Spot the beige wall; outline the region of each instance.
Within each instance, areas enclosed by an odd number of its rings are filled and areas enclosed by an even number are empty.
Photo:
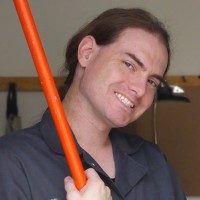
[[[172,41],[173,55],[169,75],[200,75],[199,58],[200,42],[198,42],[200,33],[200,14],[199,10],[200,4],[200,0],[170,0],[166,1],[162,0],[102,0],[101,1],[87,0],[82,1],[78,0],[61,0],[57,1],[53,0],[29,0],[32,11],[52,72],[56,76],[60,74],[64,60],[64,50],[68,39],[75,30],[81,25],[103,10],[111,7],[118,6],[126,7],[137,6],[145,8],[149,10],[164,21],[167,25],[169,30],[172,35]],[[21,27],[17,16],[13,1],[0,0],[0,72],[0,76],[37,76]],[[22,117],[23,128],[28,126],[37,113],[40,113],[40,104],[44,105],[43,96],[41,93],[32,93],[18,93],[19,99],[19,111]],[[3,132],[5,121],[5,110],[6,94],[0,91],[0,133]]]
[[[199,60],[200,42],[198,42],[200,33],[200,25],[199,21],[200,17],[200,11],[199,13],[200,4],[199,0],[143,0],[100,0],[102,1],[86,0],[82,1],[78,0],[61,0],[57,1],[53,0],[29,0],[30,5],[48,58],[53,74],[57,76],[64,60],[64,50],[68,39],[81,25],[89,20],[105,9],[116,6],[127,7],[140,7],[145,8],[152,12],[162,20],[167,25],[172,37],[173,56],[171,66],[170,74],[183,75],[199,75],[200,73]],[[12,0],[0,0],[0,25],[1,29],[0,46],[0,64],[1,68],[0,72],[0,76],[19,76],[23,75],[28,76],[36,75],[32,60],[23,35]]]
[[[166,1],[162,0],[100,0],[102,1],[86,0],[82,1],[78,0],[61,0],[57,1],[53,0],[29,0],[30,4],[38,29],[52,72],[55,76],[59,75],[64,61],[64,50],[68,39],[77,28],[100,12],[111,7],[131,7],[137,6],[145,8],[152,12],[166,23],[172,36],[172,41],[173,55],[169,75],[200,75],[199,57],[200,47],[199,37],[200,33],[200,11],[199,13],[200,4],[200,0],[170,0]],[[0,0],[0,58],[0,76],[37,76],[20,24],[12,1]],[[38,121],[46,106],[45,100],[41,92],[18,92],[18,98],[19,114],[21,115],[23,127],[26,127]],[[0,135],[4,133],[6,99],[7,93],[0,91]],[[184,133],[184,138],[188,133],[194,119],[199,116],[199,106],[198,108],[191,104],[190,107],[196,111],[195,117],[190,111],[184,115],[186,119],[181,118],[183,123],[189,123],[186,129],[182,130]],[[163,149],[167,153],[175,166],[178,167],[173,157],[164,144]],[[152,139],[152,128],[145,128],[146,137]],[[170,110],[176,114],[177,104],[169,104]],[[190,147],[195,149],[199,142],[197,139],[194,144],[190,139]],[[183,113],[188,105],[179,105]],[[158,133],[164,133],[163,126],[158,128]],[[172,134],[176,134],[173,129],[168,129]],[[145,122],[150,125],[150,119]],[[160,120],[162,120],[162,116],[159,116]],[[188,116],[191,121],[188,122]],[[199,132],[194,133],[199,134]]]

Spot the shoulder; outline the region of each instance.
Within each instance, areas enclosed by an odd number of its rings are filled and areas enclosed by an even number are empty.
[[[148,141],[139,136],[131,134],[126,133],[120,130],[113,130],[112,132],[112,136],[110,136],[114,139],[111,139],[115,146],[117,146],[116,148],[120,149],[123,153],[129,155],[133,159],[142,165],[154,171],[159,170],[160,167],[166,171],[168,171],[169,164],[167,160],[165,155],[159,147],[158,145],[150,141]]]
[[[124,156],[128,156],[135,164],[135,162],[144,169],[146,169],[146,173],[144,181],[141,183],[150,183],[151,185],[153,179],[153,184],[156,183],[158,187],[155,189],[158,191],[160,190],[161,193],[163,193],[162,189],[165,188],[166,193],[165,194],[172,197],[176,197],[175,199],[185,199],[183,191],[179,180],[174,170],[166,158],[165,154],[162,151],[157,144],[146,140],[136,135],[126,133],[120,130],[113,129],[111,135],[111,140],[114,144],[116,148],[122,151]]]
[[[27,152],[30,148],[34,148],[35,145],[38,145],[38,143],[41,139],[39,127],[38,123],[37,125],[35,125],[35,126],[17,131],[4,136],[0,137],[0,154],[18,154],[23,152]]]

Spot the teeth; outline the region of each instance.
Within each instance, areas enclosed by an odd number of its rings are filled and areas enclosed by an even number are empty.
[[[132,108],[133,106],[134,108],[134,104],[130,101],[124,96],[118,93],[115,93],[119,100],[125,104],[127,106]]]

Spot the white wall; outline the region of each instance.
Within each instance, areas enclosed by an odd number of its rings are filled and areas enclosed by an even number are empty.
[[[139,6],[148,9],[165,22],[172,36],[172,42],[173,54],[171,66],[169,74],[174,75],[200,75],[199,57],[200,47],[199,37],[200,33],[200,14],[199,10],[200,4],[199,0],[184,1],[182,0],[169,0],[167,1],[153,0],[105,0],[98,1],[88,0],[81,1],[77,0],[70,1],[62,0],[57,1],[53,0],[28,0],[44,47],[53,75],[59,75],[64,61],[64,52],[67,40],[81,25],[89,20],[105,9],[118,6],[126,7]],[[12,0],[0,0],[0,31],[1,35],[0,40],[0,76],[37,76],[37,74],[25,40],[19,20]],[[40,114],[40,103],[36,103],[36,99],[44,104],[43,94],[30,93],[22,94],[18,93],[19,110],[22,117],[23,127],[28,126],[28,118],[32,119],[38,111]],[[0,99],[1,103],[0,108],[0,133],[2,133],[4,128],[5,105],[5,93],[0,92]],[[31,107],[25,107],[26,102],[30,102]],[[26,98],[21,97],[26,95]]]
[[[148,9],[166,23],[172,36],[172,42],[174,54],[171,66],[170,74],[187,75],[200,75],[199,59],[200,45],[199,39],[200,31],[200,25],[199,21],[200,17],[200,11],[199,13],[200,4],[200,0],[170,0],[166,1],[162,0],[107,0],[96,1],[92,0],[86,0],[82,1],[78,0],[61,0],[57,1],[53,0],[29,0],[30,6],[38,28],[53,74],[58,76],[59,69],[63,62],[64,51],[68,37],[84,23],[95,16],[102,11],[108,8],[118,6],[126,7],[139,6]],[[28,76],[36,75],[32,60],[27,47],[12,0],[0,0],[0,25],[1,29],[0,46],[0,64],[1,68],[0,72],[0,76],[6,76],[10,75],[19,76],[23,75]]]
[[[200,49],[200,43],[199,39],[200,33],[200,11],[199,13],[200,4],[199,0],[137,0],[100,0],[102,1],[86,0],[82,1],[78,0],[61,0],[57,1],[53,0],[29,0],[29,1],[37,26],[53,75],[59,75],[64,61],[64,50],[68,39],[77,28],[103,10],[112,7],[142,7],[147,9],[152,12],[167,24],[169,30],[172,35],[172,40],[173,56],[169,73],[171,75],[200,75],[200,59],[199,55]],[[0,76],[37,76],[19,21],[15,9],[14,5],[12,0],[0,0]],[[18,92],[18,101],[19,113],[22,118],[22,123],[23,127],[29,126],[39,120],[46,106],[45,100],[41,92]],[[0,135],[4,134],[5,122],[6,100],[7,92],[0,92]],[[190,200],[199,200],[200,198],[187,198]]]
[[[172,43],[173,55],[169,75],[200,75],[199,57],[200,47],[199,37],[200,35],[200,11],[199,13],[200,4],[200,0],[170,0],[166,1],[156,0],[107,0],[96,1],[92,0],[83,0],[85,1],[75,0],[71,1],[61,0],[57,1],[53,0],[28,0],[44,47],[53,75],[57,76],[61,73],[64,60],[64,52],[68,38],[83,24],[105,9],[118,6],[125,7],[142,7],[147,9],[157,16],[167,25],[172,37]],[[37,76],[37,74],[18,19],[14,5],[12,0],[0,0],[0,69],[0,76]],[[24,93],[18,92],[18,99],[19,111],[22,117],[23,127],[29,126],[29,121],[34,121],[35,116],[41,112],[40,106],[46,104],[42,93]],[[5,121],[5,117],[6,93],[0,91],[0,133],[3,133]]]
[[[18,92],[17,97],[19,113],[20,118],[21,116],[22,127],[27,127],[32,125],[38,122],[41,118],[41,117],[47,106],[45,99],[45,98],[42,92]],[[7,92],[0,92],[0,136],[4,134],[5,133],[6,115],[6,108]]]
[[[61,73],[64,60],[64,52],[68,38],[82,25],[102,11],[108,8],[120,6],[123,7],[139,7],[146,8],[157,16],[167,25],[172,37],[172,43],[173,55],[169,75],[200,75],[199,57],[200,47],[199,37],[200,33],[200,11],[199,13],[200,4],[200,0],[170,0],[166,1],[162,0],[102,0],[101,1],[87,0],[82,1],[78,0],[69,1],[63,0],[56,1],[54,0],[28,0],[44,47],[53,75],[57,76]],[[0,69],[0,76],[37,76],[37,75],[20,23],[12,0],[0,0]],[[38,111],[40,114],[40,105],[44,105],[45,101],[41,93],[24,93],[18,92],[18,98],[19,110],[22,116],[23,128],[29,125],[28,120],[33,119]],[[5,94],[0,91],[0,133],[4,131],[5,101]],[[27,102],[32,102],[32,107],[27,107],[23,105],[29,106]]]

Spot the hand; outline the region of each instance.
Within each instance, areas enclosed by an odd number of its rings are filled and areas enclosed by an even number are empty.
[[[67,192],[66,197],[67,200],[112,200],[110,189],[106,186],[94,169],[90,168],[85,171],[87,179],[86,185],[79,191],[76,187],[72,178],[70,177],[69,176],[64,179],[65,187],[65,191]]]

